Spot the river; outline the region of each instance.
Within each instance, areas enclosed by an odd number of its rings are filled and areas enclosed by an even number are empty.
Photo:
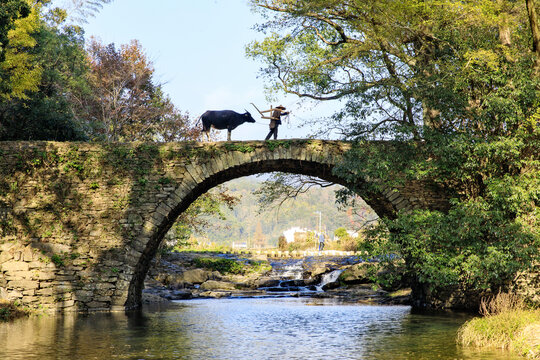
[[[471,316],[457,313],[414,313],[409,306],[382,306],[342,304],[330,299],[290,298],[238,298],[234,299],[207,299],[180,301],[165,307],[147,307],[142,312],[124,313],[68,314],[61,316],[46,315],[0,324],[0,359],[41,359],[202,359],[424,359],[518,359],[505,352],[476,351],[462,348],[454,343],[457,328]]]

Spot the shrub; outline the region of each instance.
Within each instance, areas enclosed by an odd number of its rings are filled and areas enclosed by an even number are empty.
[[[51,258],[52,262],[58,267],[62,267],[65,266],[64,259],[61,255],[55,254],[53,254]]]
[[[0,322],[6,321],[10,321],[16,318],[30,315],[29,314],[29,310],[22,308],[16,303],[4,300],[0,300]]]

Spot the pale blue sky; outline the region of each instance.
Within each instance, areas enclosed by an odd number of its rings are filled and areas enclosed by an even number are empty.
[[[245,46],[253,40],[262,39],[263,35],[252,29],[254,25],[263,22],[258,14],[252,12],[247,0],[199,0],[195,1],[181,0],[115,0],[110,4],[104,5],[103,9],[85,25],[86,37],[95,36],[105,43],[114,43],[118,46],[133,39],[139,40],[155,67],[158,80],[165,83],[164,88],[179,109],[189,112],[192,117],[197,117],[205,111],[227,109],[243,112],[247,108],[258,122],[267,124],[267,120],[262,120],[249,102],[253,102],[262,110],[270,105],[265,96],[263,79],[257,78],[261,64],[245,57]],[[279,133],[280,138],[306,137],[309,133],[309,128],[297,128],[307,120],[327,114],[334,107],[326,105],[314,107],[313,103],[299,102],[297,97],[280,96],[279,102],[288,107],[292,111],[291,124],[282,126]],[[232,140],[264,139],[269,127],[259,124],[245,124],[232,132]],[[224,130],[219,139],[227,138]]]

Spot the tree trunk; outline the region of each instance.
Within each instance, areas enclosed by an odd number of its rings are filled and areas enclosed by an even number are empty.
[[[535,0],[526,0],[526,3],[528,14],[531,29],[533,44],[533,51],[536,55],[536,59],[535,66],[537,72],[540,72],[540,26],[538,22],[538,18],[536,10]]]
[[[512,46],[511,45],[511,36],[510,29],[508,25],[508,19],[505,17],[499,25],[499,38],[501,45],[508,47]]]

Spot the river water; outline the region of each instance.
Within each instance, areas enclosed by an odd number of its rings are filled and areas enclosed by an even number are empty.
[[[333,300],[297,298],[244,298],[240,299],[212,299],[183,301],[161,308],[146,308],[141,312],[127,313],[70,314],[62,316],[44,316],[18,320],[8,324],[0,324],[0,359],[81,359],[319,359],[515,359],[506,352],[480,352],[461,348],[455,344],[455,335],[458,328],[470,316],[456,313],[414,313],[409,306],[381,306],[341,304]]]

